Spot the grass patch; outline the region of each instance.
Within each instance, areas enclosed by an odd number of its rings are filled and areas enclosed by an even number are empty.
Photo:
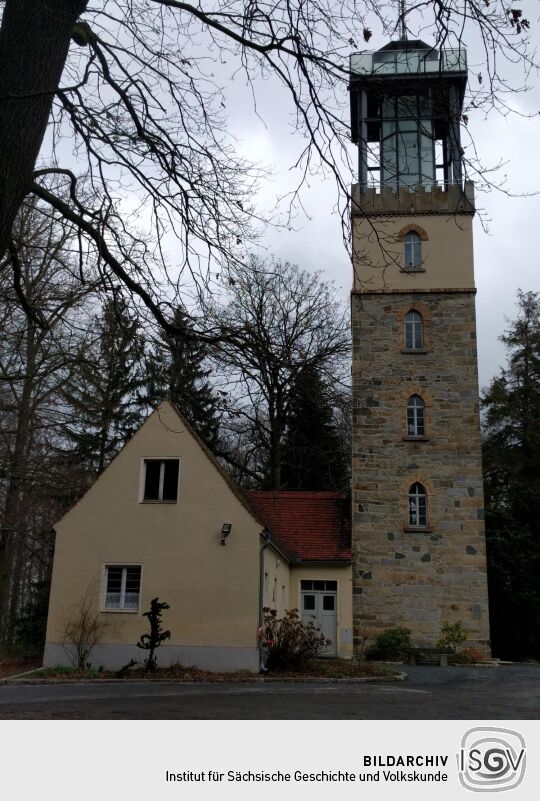
[[[114,675],[109,672],[105,671],[101,668],[89,668],[82,670],[75,667],[60,665],[50,667],[45,667],[40,669],[35,672],[34,676],[38,678],[61,678],[84,679],[90,679]]]

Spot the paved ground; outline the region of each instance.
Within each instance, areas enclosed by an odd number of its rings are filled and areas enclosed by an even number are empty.
[[[120,684],[52,685],[0,685],[0,719],[12,718],[181,719],[466,719],[540,719],[540,665],[519,665],[491,669],[407,667],[409,678],[406,682],[377,684],[294,684],[290,683],[244,684],[151,684],[139,682]]]

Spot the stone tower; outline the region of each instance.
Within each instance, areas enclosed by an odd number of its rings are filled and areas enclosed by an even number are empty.
[[[352,137],[359,149],[359,183],[353,187],[352,223],[354,282],[352,293],[353,364],[353,592],[355,644],[367,628],[373,633],[395,625],[410,627],[415,644],[432,645],[439,639],[442,622],[461,620],[469,635],[468,644],[490,651],[477,367],[473,249],[474,187],[463,181],[460,118],[467,76],[465,50],[435,50],[420,41],[399,40],[378,51],[351,55],[351,105]]]

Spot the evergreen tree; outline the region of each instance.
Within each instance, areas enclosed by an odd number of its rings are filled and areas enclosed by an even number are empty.
[[[343,490],[348,488],[350,457],[345,441],[338,430],[336,422],[334,399],[316,367],[309,367],[299,375],[294,388],[289,409],[289,421],[284,446],[284,462],[282,468],[282,487],[294,490]]]
[[[540,657],[540,485],[540,294],[519,292],[519,315],[501,339],[508,349],[508,364],[492,382],[483,399],[485,418],[484,464],[486,505],[486,529],[488,550],[492,641],[495,656],[517,658]]]
[[[174,316],[174,324],[179,333],[173,337],[165,336],[154,344],[146,364],[147,402],[153,407],[166,397],[174,404],[197,433],[210,448],[216,445],[219,433],[219,416],[217,410],[217,400],[208,378],[211,371],[206,365],[208,357],[208,346],[198,338],[191,328],[187,316],[181,308],[177,306]]]
[[[140,392],[144,379],[142,366],[143,354],[143,344],[137,320],[129,313],[126,302],[121,298],[116,297],[105,303],[101,315],[95,318],[95,331],[91,339],[82,345],[71,377],[64,389],[64,397],[71,410],[71,423],[67,428],[67,436],[72,441],[77,457],[93,472],[100,472],[130,437],[143,420],[143,410],[140,398]]]

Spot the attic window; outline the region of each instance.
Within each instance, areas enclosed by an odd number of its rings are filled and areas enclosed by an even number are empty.
[[[143,489],[142,500],[145,502],[154,502],[173,503],[177,501],[178,495],[179,459],[145,459],[143,467]]]

